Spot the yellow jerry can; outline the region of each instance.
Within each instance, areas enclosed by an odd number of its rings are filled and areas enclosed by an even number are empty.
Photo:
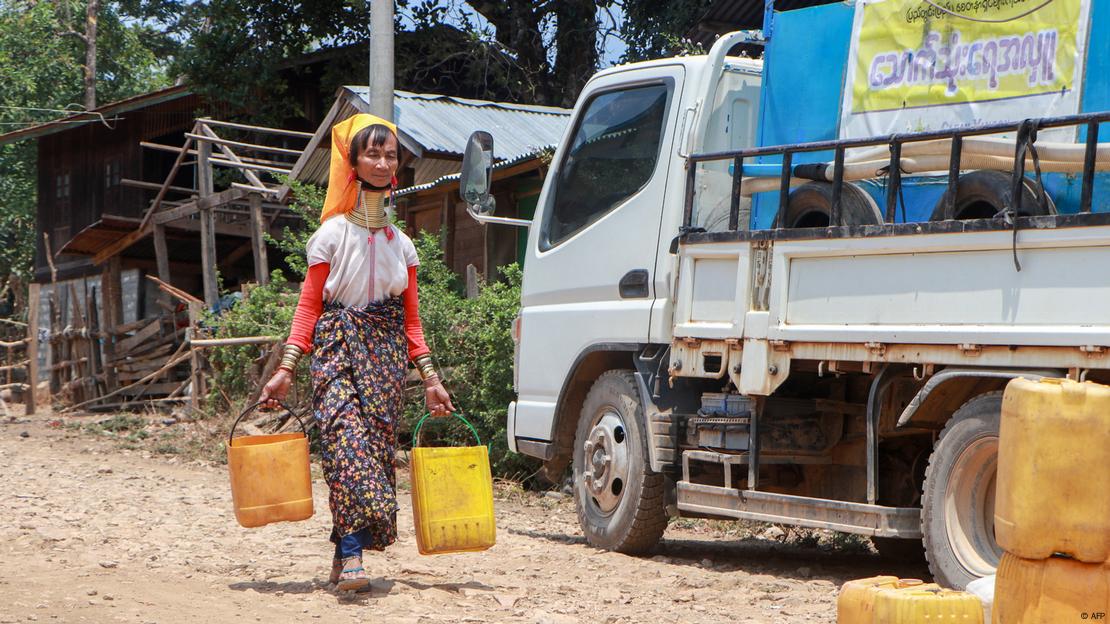
[[[887,589],[900,590],[924,586],[923,581],[915,579],[902,579],[892,576],[879,576],[849,581],[843,585],[838,597],[837,612],[837,624],[873,624],[875,599],[879,591]]]
[[[261,404],[255,404],[242,412],[231,428],[227,445],[227,453],[233,504],[237,520],[241,526],[251,528],[282,521],[298,521],[310,518],[314,512],[312,494],[308,442],[303,423],[298,416],[286,408],[301,424],[302,432],[295,433],[233,437],[235,429],[244,416],[257,408]]]
[[[983,605],[978,597],[970,593],[942,588],[934,584],[926,584],[918,586],[899,589],[893,588],[881,588],[876,592],[875,599],[873,624],[984,624]]]
[[[1110,559],[1110,443],[1110,387],[1094,383],[1055,379],[1033,381],[1017,378],[1008,384],[1004,394],[1001,421],[995,516],[996,541],[1004,550],[1026,559],[1045,559],[1057,552],[1085,562],[1096,563]]]
[[[482,445],[476,431],[464,417],[456,414],[470,428],[478,442],[478,446],[456,447],[424,447],[419,445],[419,432],[428,416],[424,416],[418,423],[413,433],[414,445],[412,452],[412,503],[418,550],[422,555],[480,551],[490,548],[495,542],[495,524],[490,466],[487,447]]]
[[[1085,563],[1062,557],[1053,557],[1036,560],[1023,559],[1007,552],[1003,555],[997,570],[992,618],[993,624],[1051,624],[1090,621],[1106,621],[1110,612],[1110,568],[1104,563]]]

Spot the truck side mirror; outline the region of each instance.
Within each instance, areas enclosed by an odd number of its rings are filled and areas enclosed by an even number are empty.
[[[490,193],[492,178],[493,154],[493,138],[490,133],[483,131],[475,131],[468,140],[463,159],[460,181],[460,196],[466,202],[468,209],[472,214],[489,215],[494,212],[495,202]]]

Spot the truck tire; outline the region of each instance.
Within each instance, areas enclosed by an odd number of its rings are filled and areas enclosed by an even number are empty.
[[[944,586],[963,590],[970,581],[993,574],[1002,554],[994,535],[994,502],[997,468],[999,423],[1001,414],[1002,391],[976,396],[958,409],[943,429],[935,445],[926,470],[922,501],[922,529],[927,560],[935,581]]]
[[[815,181],[806,183],[790,193],[786,212],[781,221],[783,228],[829,227],[831,222],[832,190],[832,183]],[[875,202],[866,192],[850,182],[844,182],[841,194],[841,225],[876,225],[884,223],[884,219]]]
[[[629,554],[644,553],[656,545],[662,536],[667,524],[663,474],[651,471],[647,449],[648,435],[633,372],[626,370],[613,370],[602,374],[593,384],[584,402],[576,432],[573,454],[574,491],[578,519],[588,543],[596,547]]]
[[[980,219],[989,219],[1000,213],[1010,205],[1012,179],[1010,174],[991,170],[976,170],[960,176],[953,213],[955,220]],[[1039,198],[1039,186],[1035,180],[1025,178],[1022,195],[1022,206],[1018,216],[1037,216],[1057,214],[1052,198],[1045,193],[1045,205],[1041,204]],[[949,193],[947,190],[935,206],[931,217],[933,221],[944,220],[945,207]]]

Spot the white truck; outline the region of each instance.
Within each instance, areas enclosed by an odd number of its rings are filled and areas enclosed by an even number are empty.
[[[882,553],[925,551],[936,581],[955,588],[993,572],[1001,554],[993,535],[993,497],[1002,388],[1016,376],[1110,380],[1110,186],[1101,172],[1110,167],[1110,146],[1097,144],[1099,123],[1110,121],[1108,15],[1080,0],[1055,4],[1079,7],[1075,79],[1083,98],[1058,110],[1027,102],[1018,112],[1063,111],[1030,121],[1012,115],[935,128],[896,121],[892,133],[852,134],[849,99],[857,58],[857,34],[867,29],[867,10],[922,2],[875,0],[773,14],[774,33],[741,32],[724,36],[705,54],[614,67],[598,73],[584,88],[546,180],[529,233],[519,316],[514,327],[516,400],[507,408],[509,449],[539,458],[555,476],[571,465],[579,520],[590,545],[636,554],[653,548],[673,516],[749,519],[869,535]],[[492,141],[479,131],[465,160],[461,188],[477,219],[496,222],[488,196]],[[763,60],[727,55],[737,45],[767,45]],[[1003,106],[987,97],[972,114]],[[881,68],[865,79],[886,80]]]

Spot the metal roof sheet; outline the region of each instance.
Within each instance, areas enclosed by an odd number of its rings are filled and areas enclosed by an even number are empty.
[[[421,145],[425,151],[461,156],[471,132],[481,129],[493,133],[495,140],[495,158],[510,160],[560,142],[572,111],[562,108],[505,103],[468,99],[449,96],[395,91],[394,119],[400,130]],[[345,86],[345,90],[369,104],[369,89],[364,86]]]
[[[81,112],[62,118],[24,128],[0,135],[0,145],[51,134],[89,123],[100,122],[104,118],[191,95],[189,87],[179,85],[158,91],[143,94],[101,106],[89,112]]]
[[[571,111],[567,109],[466,99],[448,96],[395,91],[394,108],[402,145],[419,156],[425,153],[461,159],[467,140],[473,131],[481,129],[492,132],[495,137],[495,159],[511,161],[534,154],[559,142],[570,118]],[[326,184],[329,171],[330,141],[328,133],[318,131],[317,136],[308,145],[294,169],[296,179],[321,185]],[[334,120],[343,120],[354,114],[369,111],[368,87],[348,86],[339,89]]]

